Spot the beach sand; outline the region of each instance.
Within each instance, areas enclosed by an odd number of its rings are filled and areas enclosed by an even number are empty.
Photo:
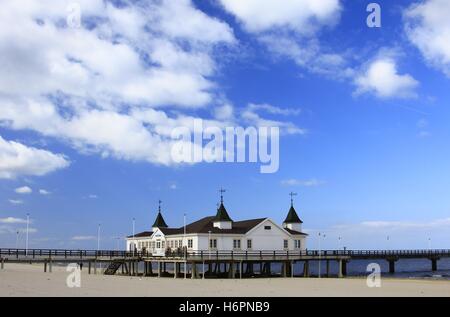
[[[81,272],[81,288],[67,288],[66,280],[69,274],[64,267],[53,267],[53,273],[43,273],[43,264],[18,264],[6,263],[4,269],[0,271],[0,296],[4,297],[13,296],[120,296],[176,296],[201,297],[208,296],[241,297],[286,296],[290,297],[331,296],[357,296],[364,297],[393,296],[450,296],[450,282],[439,280],[422,280],[382,278],[382,284],[380,288],[369,288],[364,278],[347,278],[343,279],[331,278],[276,278],[268,279],[264,278],[246,279],[211,279],[199,280],[149,277],[142,278],[138,277],[93,275],[88,275],[86,269]]]

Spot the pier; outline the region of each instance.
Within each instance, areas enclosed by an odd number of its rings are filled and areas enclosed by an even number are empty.
[[[99,269],[101,274],[110,275],[118,274],[134,276],[147,276],[181,278],[237,278],[282,276],[283,277],[310,277],[310,263],[315,260],[325,264],[323,277],[330,277],[330,262],[338,263],[338,277],[345,277],[347,273],[347,264],[353,260],[383,260],[389,262],[389,273],[395,273],[395,265],[398,260],[405,259],[426,259],[430,261],[430,271],[437,271],[439,260],[443,258],[450,258],[450,250],[338,250],[272,251],[184,251],[167,253],[163,256],[154,256],[146,252],[78,250],[40,249],[0,249],[1,270],[9,263],[42,263],[44,272],[51,272],[54,265],[77,263],[82,270],[88,270],[89,274],[97,274]],[[281,274],[274,274],[271,266],[276,263],[281,265]],[[294,268],[297,264],[301,268],[302,274],[294,275]]]

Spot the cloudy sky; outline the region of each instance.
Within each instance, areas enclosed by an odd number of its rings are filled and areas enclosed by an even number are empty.
[[[137,231],[149,229],[156,214],[158,198],[162,200],[164,215],[170,226],[181,226],[185,212],[189,222],[214,213],[220,187],[226,187],[226,206],[233,220],[266,216],[281,222],[288,211],[290,191],[298,192],[296,207],[310,236],[310,248],[317,245],[317,231],[327,232],[325,247],[334,248],[344,245],[350,248],[447,247],[450,236],[450,125],[450,2],[443,0],[378,1],[382,11],[382,28],[368,28],[366,7],[369,1],[331,0],[270,0],[167,0],[127,1],[80,0],[76,1],[25,0],[2,2],[0,15],[0,246],[24,246],[25,214],[30,213],[30,244],[35,247],[96,248],[97,226],[101,223],[101,247],[115,248],[117,239],[131,233],[132,218],[136,218]],[[178,126],[191,127],[196,118],[215,126],[278,126],[281,132],[279,172],[272,174],[260,174],[258,165],[250,163],[176,164],[171,157],[171,131]],[[77,23],[77,10],[81,8],[81,25]]]

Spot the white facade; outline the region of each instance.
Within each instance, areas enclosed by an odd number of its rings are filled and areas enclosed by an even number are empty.
[[[167,249],[174,251],[185,246],[190,252],[197,251],[259,251],[306,250],[306,239],[307,235],[299,232],[291,233],[268,218],[266,218],[244,234],[222,233],[202,233],[172,234],[164,235],[164,228],[154,230],[151,236],[129,237],[127,240],[127,250],[132,251],[135,244],[137,252],[145,250],[156,256],[164,256]],[[223,230],[232,229],[232,223],[230,222],[229,226],[221,226]],[[293,227],[287,229],[295,230]]]

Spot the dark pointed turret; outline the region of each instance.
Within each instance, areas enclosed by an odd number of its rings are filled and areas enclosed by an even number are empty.
[[[219,207],[217,209],[217,213],[213,221],[213,226],[220,229],[230,229],[232,228],[232,224],[233,222],[229,215],[224,206],[223,199],[223,194],[225,191],[224,189],[220,189],[221,198],[221,202]]]
[[[232,222],[232,220],[228,214],[224,205],[222,201],[218,209],[217,208],[217,212],[216,216],[214,220],[215,221],[219,222],[220,221],[228,221]]]
[[[167,228],[168,226],[165,221],[161,213],[161,205],[162,201],[160,199],[159,201],[158,214],[152,227],[155,228]]]
[[[298,194],[292,192],[290,193],[291,199],[291,205],[285,220],[284,219],[283,226],[284,228],[299,232],[301,232],[301,226],[303,222],[299,217],[294,207],[293,201],[293,197]]]
[[[285,220],[284,219],[284,223],[288,224],[289,223],[303,223],[303,222],[299,217],[293,205],[292,204],[289,210],[288,214]]]

